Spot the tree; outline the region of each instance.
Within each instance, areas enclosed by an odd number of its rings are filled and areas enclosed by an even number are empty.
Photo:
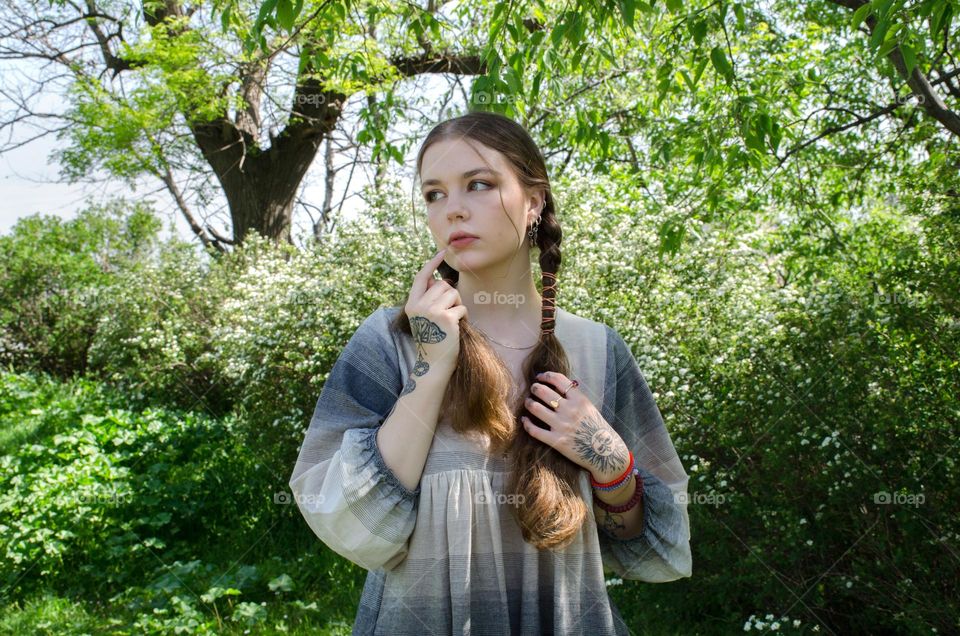
[[[146,2],[141,16],[125,5],[111,7],[56,0],[60,13],[37,20],[15,11],[4,43],[20,34],[29,45],[5,44],[6,57],[37,56],[70,70],[71,101],[63,134],[71,143],[61,156],[68,174],[84,175],[100,164],[119,176],[148,173],[160,177],[188,218],[192,218],[173,178],[174,171],[213,172],[227,197],[238,241],[252,228],[272,237],[288,237],[297,187],[325,139],[330,164],[333,132],[351,95],[367,96],[349,149],[369,148],[379,176],[417,140],[390,135],[425,102],[407,81],[428,74],[444,74],[450,87],[425,106],[424,125],[465,107],[493,109],[518,118],[539,141],[555,175],[571,165],[621,177],[636,191],[638,209],[669,207],[673,212],[660,229],[663,251],[677,250],[687,235],[721,219],[732,232],[776,211],[835,236],[830,219],[869,199],[929,192],[918,204],[931,213],[956,203],[957,66],[952,53],[957,36],[951,0],[810,2],[804,3],[718,0],[608,3],[584,0],[569,6],[546,3],[398,3],[340,0],[224,0],[188,10],[176,2]],[[216,244],[229,241],[195,224],[197,235]],[[85,40],[54,39],[83,24]],[[10,126],[30,112],[25,105],[6,119]],[[330,209],[329,193],[319,212],[324,223]],[[473,78],[468,91],[460,86],[461,77]]]
[[[8,5],[2,40],[2,58],[45,62],[47,74],[37,80],[28,96],[6,87],[4,94],[14,105],[2,124],[6,129],[32,120],[65,122],[59,127],[44,126],[43,134],[56,133],[70,143],[58,154],[68,179],[78,179],[102,168],[113,176],[129,179],[146,174],[160,179],[203,244],[222,249],[253,230],[276,240],[290,240],[291,218],[299,185],[324,141],[329,143],[349,97],[364,91],[369,98],[362,114],[367,126],[357,134],[357,142],[375,140],[383,146],[374,150],[373,161],[402,156],[399,147],[386,140],[386,110],[403,106],[390,92],[382,102],[375,98],[376,91],[400,79],[431,73],[483,74],[485,66],[474,56],[426,49],[409,55],[397,54],[369,67],[358,50],[369,43],[375,31],[347,18],[351,3],[320,2],[290,31],[260,29],[258,48],[244,47],[256,17],[251,3],[233,3],[215,26],[208,6],[148,0],[139,13],[130,2],[55,0],[46,8],[30,0]],[[178,170],[202,179],[212,171],[228,202],[234,235],[232,239],[201,225],[176,180]],[[70,97],[66,112],[45,112],[33,102],[54,83]],[[201,202],[209,199],[209,188],[199,188]],[[329,197],[321,213],[325,221],[329,212]],[[414,12],[408,4],[403,10],[410,19]],[[5,145],[7,151],[26,142]],[[435,6],[416,14],[435,12]],[[54,76],[49,67],[64,73]]]

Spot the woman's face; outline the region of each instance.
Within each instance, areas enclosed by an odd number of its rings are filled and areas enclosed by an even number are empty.
[[[469,144],[458,138],[433,143],[424,154],[421,171],[421,192],[427,211],[429,227],[439,249],[449,248],[443,260],[459,271],[476,271],[514,257],[518,249],[527,249],[526,227],[538,217],[543,200],[539,193],[527,196],[509,164],[502,154],[473,140]],[[465,245],[448,245],[450,235],[458,230],[478,237]],[[491,173],[488,164],[497,174]]]

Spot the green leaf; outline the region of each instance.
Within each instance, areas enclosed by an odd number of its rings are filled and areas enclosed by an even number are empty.
[[[682,0],[665,0],[666,7],[670,13],[677,13],[681,11],[683,7],[683,3]]]
[[[660,238],[659,253],[661,255],[668,252],[672,254],[678,251],[682,243],[686,231],[686,227],[682,219],[675,218],[666,220],[661,226],[658,233]]]
[[[877,51],[875,55],[878,59],[885,56],[897,46],[897,39],[889,39],[883,43]]]
[[[707,24],[705,20],[692,21],[692,20],[687,23],[689,32],[690,32],[694,39],[695,44],[699,46],[705,38],[707,31]]]
[[[733,69],[723,50],[722,50],[720,46],[715,46],[711,49],[710,58],[714,67],[724,78],[729,85],[732,82],[733,76]]]
[[[884,40],[886,35],[887,30],[889,27],[889,20],[885,17],[878,21],[869,39],[868,44],[871,49],[876,50]]]
[[[280,591],[287,592],[295,590],[292,578],[287,574],[281,574],[281,575],[271,580],[268,584],[269,589],[275,592]]]
[[[950,4],[946,2],[941,2],[934,10],[930,20],[930,31],[932,40],[937,41],[939,33],[944,25],[948,23],[948,18],[953,9]]]
[[[263,23],[267,18],[273,12],[277,5],[278,0],[265,0],[260,9],[257,20],[258,23]]]
[[[628,28],[633,29],[634,24],[635,12],[637,5],[637,0],[619,0],[619,4],[622,16],[623,16],[624,22]]]
[[[855,31],[866,18],[872,10],[872,5],[868,3],[859,7],[853,14],[851,21],[851,28]]]
[[[734,4],[734,12],[736,16],[737,20],[737,24],[739,29],[743,30],[745,26],[745,14],[743,8],[740,4]]]
[[[291,30],[297,17],[292,0],[278,0],[276,13],[279,24],[287,31]]]
[[[916,55],[912,47],[906,44],[901,44],[900,49],[906,66],[907,74],[907,78],[911,75],[913,70],[916,66],[917,62]]]
[[[221,15],[221,21],[222,29],[225,33],[228,30],[231,18],[231,13],[233,6],[232,4],[228,4],[226,8]]]
[[[699,61],[694,74],[694,81],[695,86],[698,83],[707,64],[707,60],[705,57],[701,57],[700,61]]]
[[[880,19],[884,19],[889,17],[888,13],[893,2],[893,0],[872,0],[871,5]]]

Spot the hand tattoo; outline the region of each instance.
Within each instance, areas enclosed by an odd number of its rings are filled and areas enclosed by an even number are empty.
[[[424,317],[420,316],[413,316],[409,318],[412,334],[418,348],[418,358],[414,366],[413,375],[420,377],[426,374],[429,369],[429,365],[424,359],[423,343],[431,344],[440,342],[445,339],[447,334],[435,323]]]
[[[582,419],[574,435],[574,447],[580,458],[592,467],[591,473],[602,475],[623,471],[627,467],[628,456],[616,442],[616,436],[594,416],[588,416]]]

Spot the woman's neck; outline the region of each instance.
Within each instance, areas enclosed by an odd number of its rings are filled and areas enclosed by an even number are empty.
[[[461,298],[468,311],[468,321],[502,346],[523,347],[536,343],[540,336],[542,317],[542,300],[535,288],[524,293],[513,295],[503,292],[479,292],[475,294],[461,292]]]

